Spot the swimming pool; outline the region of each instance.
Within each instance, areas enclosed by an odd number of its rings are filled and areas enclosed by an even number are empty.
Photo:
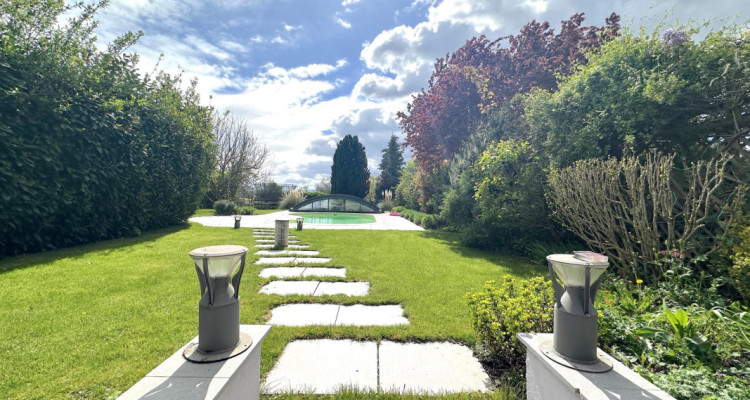
[[[304,217],[304,223],[325,224],[355,224],[374,223],[375,219],[373,215],[350,213],[318,212],[303,212],[299,213],[289,214],[296,217]]]

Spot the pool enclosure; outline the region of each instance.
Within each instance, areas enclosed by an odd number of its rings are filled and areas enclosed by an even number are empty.
[[[379,213],[381,212],[376,205],[360,198],[354,196],[341,194],[331,194],[308,199],[292,207],[289,211],[296,212],[339,212],[362,213]]]

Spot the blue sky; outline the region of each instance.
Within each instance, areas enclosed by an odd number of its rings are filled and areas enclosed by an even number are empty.
[[[531,19],[550,21],[553,28],[576,12],[585,12],[587,25],[603,25],[605,17],[614,11],[622,16],[622,25],[636,29],[641,26],[652,27],[663,20],[670,25],[713,18],[714,27],[729,21],[747,25],[746,0],[707,1],[601,0],[330,0],[111,0],[110,5],[99,13],[98,35],[102,46],[124,32],[142,30],[145,35],[132,50],[140,55],[140,69],[145,72],[152,71],[163,53],[159,68],[174,73],[182,71],[186,81],[197,77],[203,102],[241,116],[274,154],[269,176],[279,183],[291,183],[310,187],[329,176],[335,144],[346,134],[358,134],[366,148],[371,172],[376,173],[381,154],[391,134],[404,138],[395,118],[397,111],[405,111],[411,96],[427,85],[435,59],[457,49],[472,37],[484,34],[493,39],[516,32]]]

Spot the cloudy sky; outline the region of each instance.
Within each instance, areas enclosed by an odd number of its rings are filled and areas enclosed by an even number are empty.
[[[146,72],[152,71],[163,53],[159,68],[173,73],[182,70],[186,80],[198,78],[202,102],[241,116],[273,153],[272,177],[278,182],[312,186],[329,174],[336,143],[346,134],[358,135],[366,148],[371,171],[376,174],[381,155],[391,134],[404,138],[395,118],[396,112],[405,110],[412,94],[426,86],[436,58],[458,49],[469,38],[483,34],[492,39],[515,33],[529,20],[548,21],[555,27],[576,12],[585,12],[587,25],[602,25],[611,11],[620,14],[625,27],[654,26],[664,19],[670,24],[714,18],[713,25],[719,26],[726,22],[747,23],[746,0],[610,0],[264,0],[111,0],[109,7],[99,13],[98,35],[102,46],[123,32],[143,30],[144,36],[132,50],[140,55],[140,69]]]

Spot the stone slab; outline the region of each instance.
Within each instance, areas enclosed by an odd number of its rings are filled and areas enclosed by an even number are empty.
[[[297,250],[285,249],[283,250],[262,250],[256,251],[255,255],[264,256],[273,256],[286,255],[307,256],[318,256],[320,251],[306,250]]]
[[[319,340],[300,340],[289,343],[281,355],[278,361],[268,374],[264,386],[264,391],[271,394],[288,392],[297,393],[333,394],[344,388],[356,388],[362,391],[377,391],[377,347],[375,342],[360,342],[349,340],[339,340],[321,339]]]
[[[320,284],[320,281],[272,281],[261,288],[260,293],[265,294],[288,295],[292,295],[296,294],[303,295],[313,295]]]
[[[445,393],[476,392],[486,392],[491,380],[469,348],[458,344],[444,342],[430,343],[399,343],[384,341],[379,346],[380,376],[381,390],[385,392],[434,394]]]
[[[332,260],[331,258],[313,257],[299,257],[301,258],[296,258],[294,262],[297,264],[321,264],[330,262]]]
[[[272,310],[272,315],[268,323],[270,325],[293,326],[326,325],[334,325],[338,311],[340,306],[333,304],[289,304],[277,307]]]
[[[385,326],[404,325],[410,323],[403,315],[403,308],[399,305],[379,305],[375,306],[363,305],[340,306],[331,304],[290,304],[280,306],[273,309],[271,318],[268,323],[272,325],[295,326],[326,325],[357,326]]]
[[[263,265],[276,264],[276,265],[293,263],[296,259],[293,257],[272,257],[270,258],[261,258],[257,261],[256,262],[257,265]]]
[[[275,268],[266,268],[262,270],[259,275],[260,277],[267,278],[275,277],[280,278],[301,277],[306,268],[302,267],[277,267]]]
[[[401,305],[380,305],[374,306],[357,304],[349,306],[341,306],[336,321],[336,325],[373,326],[385,326],[404,325],[409,324],[408,319],[403,316],[403,309]]]
[[[367,295],[370,287],[369,282],[320,282],[313,294],[316,296],[331,295],[361,296]]]
[[[302,273],[303,277],[317,276],[324,277],[346,277],[346,268],[335,268],[313,267],[306,267]]]
[[[258,239],[257,238],[256,243],[263,244],[275,244],[275,240],[271,239]],[[299,244],[300,241],[298,240],[289,240],[289,243],[292,244]]]

